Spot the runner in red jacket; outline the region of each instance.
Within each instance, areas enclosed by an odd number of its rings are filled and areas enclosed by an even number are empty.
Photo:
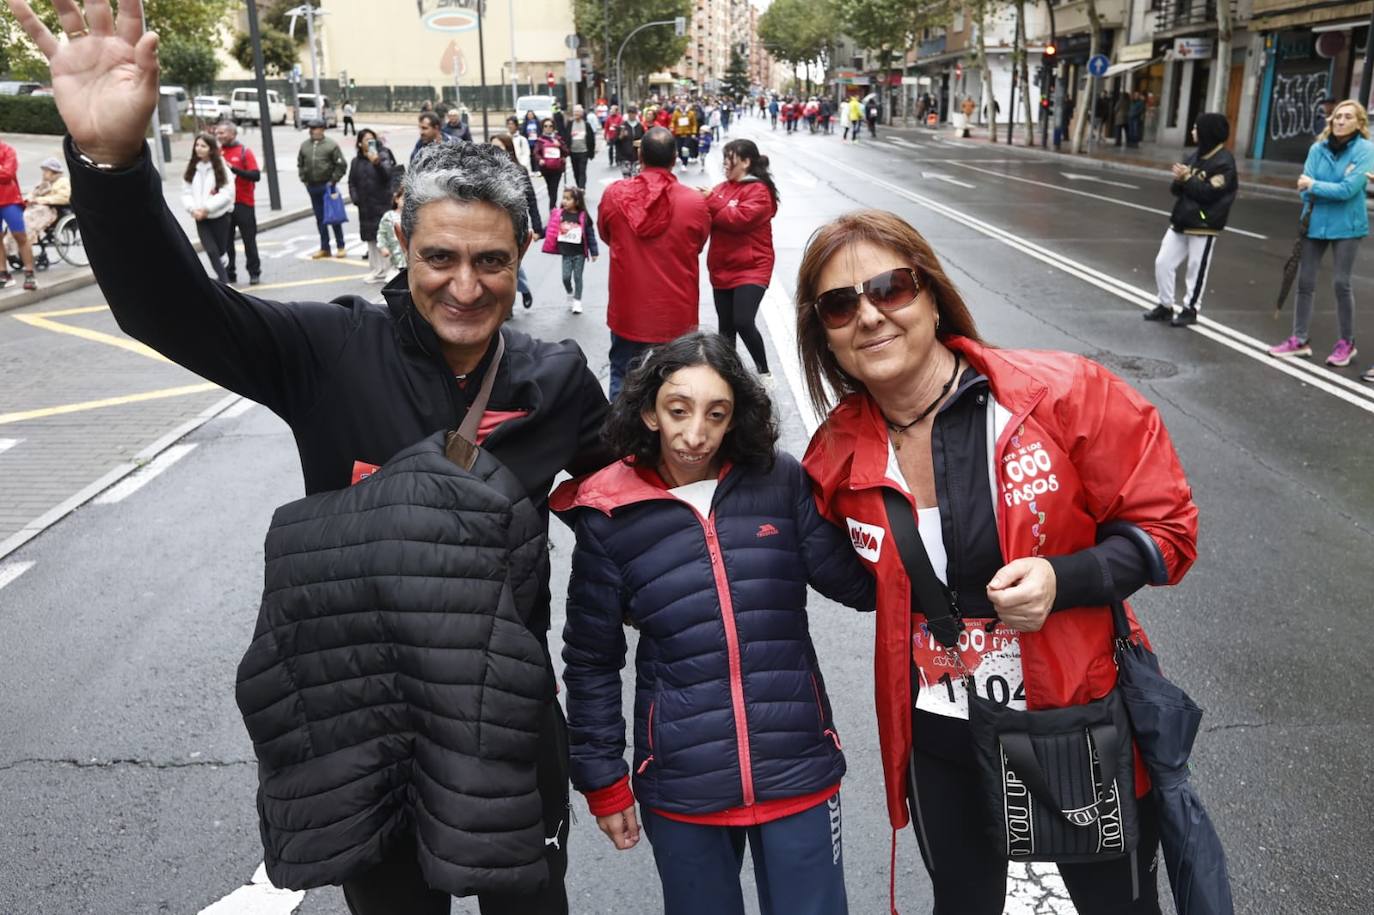
[[[636,177],[619,181],[608,187],[600,202],[597,229],[610,249],[610,283],[607,319],[611,334],[610,365],[610,396],[613,401],[632,363],[652,344],[667,342],[696,327],[699,322],[699,257],[710,232],[710,215],[702,194],[679,183],[671,171],[676,148],[672,133],[657,126],[646,133],[639,149],[644,170]]]
[[[31,291],[37,288],[34,272],[32,249],[28,236],[24,219],[24,199],[18,176],[18,156],[13,147],[0,140],[0,238],[7,229],[13,236],[19,251],[25,275],[24,288]],[[8,264],[2,250],[0,250],[0,289],[12,282]]]
[[[723,161],[727,180],[705,193],[712,220],[711,239],[707,262],[721,334],[734,347],[736,334],[742,339],[765,383],[771,382],[763,339],[755,324],[757,313],[771,278],[775,257],[770,224],[778,209],[778,193],[768,169],[769,157],[761,155],[754,141],[737,138],[724,146]]]
[[[967,309],[924,238],[896,215],[867,211],[843,217],[818,231],[804,257],[797,286],[799,347],[811,397],[820,410],[829,405],[828,383],[842,398],[813,438],[805,460],[823,515],[848,529],[853,546],[878,581],[875,645],[875,697],[889,817],[895,831],[915,812],[918,839],[935,891],[935,913],[1002,913],[1007,857],[988,838],[986,805],[972,759],[966,692],[910,605],[911,586],[890,532],[882,493],[894,489],[911,504],[926,551],[964,617],[971,651],[960,651],[981,695],[1010,706],[1033,709],[1061,708],[1101,698],[1116,684],[1110,602],[1124,598],[1147,581],[1143,559],[1124,536],[1097,542],[1098,526],[1120,519],[1143,528],[1160,548],[1171,584],[1180,579],[1196,557],[1197,510],[1172,443],[1154,406],[1094,361],[1066,353],[995,349],[981,343]],[[1152,804],[1144,803],[1137,852],[1106,863],[1059,865],[1079,913],[1159,913],[1154,880],[1146,878],[1158,843]],[[1137,763],[1137,795],[1150,787]]]

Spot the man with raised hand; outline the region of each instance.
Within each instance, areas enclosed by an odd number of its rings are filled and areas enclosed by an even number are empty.
[[[516,269],[531,239],[524,175],[502,150],[483,144],[437,144],[423,152],[408,176],[400,233],[408,268],[384,289],[385,307],[352,295],[325,302],[282,303],[252,297],[209,279],[163,199],[162,185],[146,150],[145,131],[158,96],[157,35],[143,32],[142,0],[124,0],[117,21],[107,0],[53,0],[67,42],[58,42],[24,0],[6,0],[24,29],[50,63],[56,102],[70,134],[65,142],[78,218],[93,271],[122,329],[191,371],[270,408],[292,427],[308,493],[340,489],[424,438],[459,426],[489,370],[495,378],[475,438],[514,476],[547,525],[547,495],[558,472],[586,473],[607,463],[598,435],[608,404],[575,343],[544,343],[502,326],[516,295]],[[445,873],[433,846],[417,839],[413,820],[397,816],[369,833],[368,817],[344,818],[342,840],[356,851],[346,872],[330,880],[294,856],[311,849],[291,842],[292,860],[278,854],[283,838],[264,822],[268,875],[297,889],[341,882],[354,915],[448,913],[451,894],[477,894],[483,915],[566,913],[568,806],[566,728],[550,682],[538,723],[536,773],[543,845],[532,853],[546,864],[547,879],[493,891],[486,882],[454,887],[432,877]],[[547,563],[524,583],[537,592],[527,626],[547,654],[550,594]],[[494,884],[500,884],[501,859],[512,847],[498,819],[481,851]],[[335,794],[322,792],[320,804],[340,803]],[[156,269],[149,269],[148,251],[158,251]],[[321,810],[317,822],[335,823]]]

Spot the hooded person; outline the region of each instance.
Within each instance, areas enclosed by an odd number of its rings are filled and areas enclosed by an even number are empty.
[[[1186,162],[1172,165],[1173,181],[1171,189],[1176,201],[1155,262],[1158,305],[1143,317],[1148,321],[1168,321],[1172,326],[1181,327],[1196,323],[1216,238],[1225,227],[1231,206],[1238,193],[1238,179],[1235,159],[1225,145],[1229,135],[1229,125],[1225,116],[1217,113],[1200,114],[1191,133],[1198,149]],[[1174,296],[1178,266],[1187,261],[1186,297],[1182,309],[1174,314]]]
[[[639,151],[643,170],[638,176],[613,183],[603,195],[598,212],[597,229],[610,250],[610,276],[607,320],[611,335],[610,360],[610,396],[613,401],[632,365],[651,345],[671,341],[698,325],[699,257],[710,235],[711,215],[701,192],[681,184],[672,173],[675,150],[674,136],[669,130],[655,126],[644,135]]]

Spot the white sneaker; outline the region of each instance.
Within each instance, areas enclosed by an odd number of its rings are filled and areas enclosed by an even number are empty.
[[[565,297],[565,304],[571,309],[576,301],[572,293],[567,293]]]
[[[774,392],[776,388],[776,382],[774,376],[768,372],[760,372],[757,377],[761,385],[770,393]]]
[[[581,300],[577,299],[572,299],[570,307],[572,314],[583,314],[583,309]]]

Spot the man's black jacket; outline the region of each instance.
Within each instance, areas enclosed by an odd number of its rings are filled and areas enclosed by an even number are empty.
[[[273,302],[242,294],[211,279],[164,202],[161,182],[146,155],[130,169],[104,173],[82,163],[67,146],[74,207],[94,272],[121,329],[182,366],[234,392],[265,405],[289,424],[297,442],[307,494],[349,486],[355,461],[378,465],[429,435],[458,426],[477,385],[461,388],[443,358],[436,334],[415,309],[402,275],[385,288],[387,308],[350,294],[329,302]],[[513,472],[546,522],[548,490],[559,471],[590,472],[613,459],[599,446],[599,431],[608,407],[600,386],[575,342],[546,343],[506,328],[506,347],[486,414],[489,421],[508,415],[487,437],[483,447]],[[548,625],[548,582],[545,576],[533,628],[542,642]]]

